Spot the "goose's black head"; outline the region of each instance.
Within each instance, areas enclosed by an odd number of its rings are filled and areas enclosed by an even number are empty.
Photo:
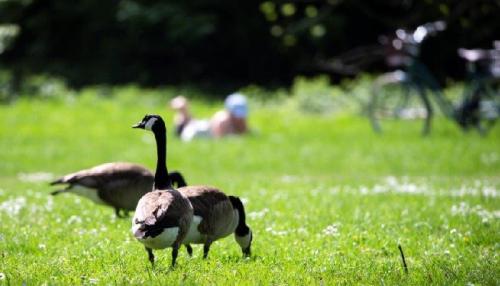
[[[132,128],[139,128],[149,130],[154,132],[154,131],[158,130],[158,131],[162,129],[165,130],[165,124],[161,116],[157,115],[145,115],[141,122],[138,123],[132,126]]]

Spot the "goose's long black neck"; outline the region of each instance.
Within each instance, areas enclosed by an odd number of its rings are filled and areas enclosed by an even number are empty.
[[[168,189],[172,187],[168,174],[168,171],[166,165],[166,131],[164,126],[156,128],[154,132],[157,148],[157,163],[154,182],[154,189]]]

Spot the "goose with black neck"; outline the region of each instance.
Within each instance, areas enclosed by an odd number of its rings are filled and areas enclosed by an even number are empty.
[[[194,216],[188,233],[183,243],[186,247],[189,255],[192,256],[192,248],[189,244],[203,244],[203,258],[207,258],[210,247],[212,243],[229,235],[234,233],[235,240],[241,248],[244,257],[251,256],[251,244],[253,239],[253,235],[251,230],[246,223],[245,210],[243,204],[239,198],[234,196],[228,196],[217,188],[205,186],[185,186],[177,190],[187,196],[193,206],[194,212]]]
[[[141,197],[152,190],[154,179],[154,175],[146,168],[137,164],[125,162],[112,162],[98,165],[91,168],[82,170],[62,176],[49,184],[52,185],[66,185],[63,189],[56,190],[50,193],[53,195],[57,195],[65,193],[71,193],[88,198],[98,204],[114,207],[116,216],[121,218],[128,216],[128,212],[135,210],[138,202]],[[174,171],[169,173],[170,181],[180,187],[187,186],[181,172]]]
[[[157,115],[146,115],[141,122],[132,127],[153,131],[156,140],[157,162],[154,180],[154,185],[152,191],[144,195],[138,202],[132,224],[132,231],[135,238],[145,246],[150,262],[154,267],[154,258],[153,249],[161,249],[172,247],[172,267],[175,266],[179,248],[188,233],[193,217],[193,208],[190,202],[184,194],[173,188],[168,173],[166,162],[166,128],[163,119]]]

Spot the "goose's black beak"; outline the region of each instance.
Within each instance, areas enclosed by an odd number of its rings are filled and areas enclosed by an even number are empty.
[[[132,128],[139,128],[144,129],[145,124],[144,126],[143,122],[139,122],[139,123],[133,125]]]

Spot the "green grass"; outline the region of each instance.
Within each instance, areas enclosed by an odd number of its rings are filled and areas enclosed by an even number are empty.
[[[95,205],[85,199],[69,195],[51,197],[47,179],[108,161],[132,161],[153,168],[155,163],[154,141],[150,133],[129,128],[147,113],[160,113],[171,123],[171,114],[166,108],[167,97],[135,94],[128,95],[100,99],[88,92],[77,98],[46,100],[21,100],[11,105],[0,106],[0,274],[0,285],[78,284],[229,285],[287,285],[384,284],[500,285],[500,201],[497,194],[500,184],[500,126],[484,139],[474,133],[464,134],[452,123],[438,118],[429,137],[420,137],[420,126],[411,122],[396,123],[382,136],[373,134],[366,119],[348,114],[324,116],[302,114],[287,104],[254,105],[251,114],[252,135],[215,141],[201,140],[184,144],[170,135],[168,163],[170,170],[181,170],[190,184],[209,184],[244,198],[248,215],[248,223],[254,232],[253,256],[242,260],[240,249],[231,236],[213,244],[208,260],[201,260],[202,248],[196,245],[194,258],[189,258],[183,248],[174,271],[170,269],[170,250],[155,251],[158,258],[157,269],[151,270],[144,247],[134,240],[129,230],[131,226],[130,219],[115,219],[112,209]],[[217,109],[217,104],[194,103],[195,113],[207,117]],[[404,274],[397,245],[403,245],[410,274]]]

